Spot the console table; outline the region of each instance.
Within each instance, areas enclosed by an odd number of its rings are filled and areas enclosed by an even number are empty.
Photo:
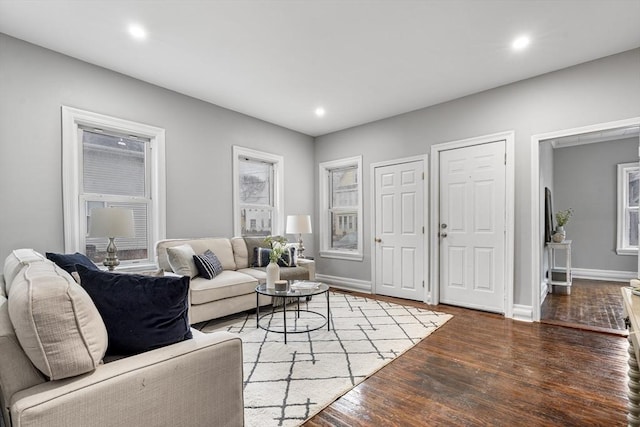
[[[566,240],[560,243],[552,242],[547,243],[548,251],[549,278],[548,282],[549,286],[549,293],[553,293],[553,285],[562,286],[566,288],[566,293],[570,294],[572,282],[571,261],[571,240]],[[555,265],[556,251],[563,250],[565,251],[565,267],[562,268]]]
[[[638,364],[638,360],[640,360],[639,346],[640,338],[640,297],[632,294],[631,288],[622,288],[624,317],[629,331],[628,341],[629,339],[629,356],[628,363],[629,367],[628,374],[629,379],[628,384],[628,394],[629,402],[627,420],[629,426],[640,426],[640,370]]]

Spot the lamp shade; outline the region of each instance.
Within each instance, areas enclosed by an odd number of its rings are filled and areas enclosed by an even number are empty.
[[[133,211],[129,209],[117,208],[95,208],[91,210],[89,233],[89,237],[126,237],[130,238],[135,237]]]
[[[312,231],[310,215],[288,215],[287,218],[286,229],[286,233],[293,234],[308,234],[312,233]]]

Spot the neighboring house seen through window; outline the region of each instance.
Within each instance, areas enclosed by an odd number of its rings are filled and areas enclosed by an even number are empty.
[[[164,169],[164,130],[157,128],[70,108],[63,107],[63,157],[65,252],[81,252],[100,265],[106,256],[107,237],[87,236],[93,208],[115,207],[133,210],[135,238],[116,238],[120,268],[154,264],[154,244],[165,236]]]
[[[640,188],[640,175],[638,162],[632,163],[618,164],[618,175],[617,179],[618,193],[617,250],[617,254],[624,254],[637,255],[638,251],[638,234],[639,210]]]
[[[283,229],[282,223],[283,201],[282,195],[283,157],[241,147],[234,146],[234,231],[236,236],[263,236],[281,234]]]
[[[362,259],[363,255],[362,232],[362,200],[361,157],[354,157],[320,164],[320,190],[321,210],[320,223],[321,233],[320,237],[321,255],[327,257],[351,259]]]

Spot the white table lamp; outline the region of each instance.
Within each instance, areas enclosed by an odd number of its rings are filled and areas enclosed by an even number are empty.
[[[133,211],[128,209],[109,207],[107,208],[96,208],[92,209],[90,218],[89,237],[106,237],[110,240],[106,250],[107,254],[103,264],[107,267],[109,271],[113,271],[120,263],[117,256],[117,249],[114,240],[116,237],[135,238]]]
[[[304,258],[304,248],[303,243],[302,234],[311,234],[312,232],[311,222],[310,215],[287,215],[286,233],[291,234],[298,234],[298,258]]]

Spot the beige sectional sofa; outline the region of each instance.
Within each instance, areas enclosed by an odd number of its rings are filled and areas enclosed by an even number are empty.
[[[190,295],[189,322],[193,324],[256,308],[256,296],[255,289],[258,284],[266,280],[265,267],[251,267],[253,256],[253,247],[262,245],[262,238],[213,238],[181,239],[168,239],[160,241],[156,244],[156,254],[159,267],[169,273],[174,272],[167,253],[167,248],[188,244],[196,254],[201,254],[210,249],[221,262],[224,271],[212,279],[207,279],[193,275],[190,284]],[[315,264],[313,260],[303,259],[297,259],[297,267],[284,267],[280,269],[280,278],[288,280],[315,280]],[[271,303],[271,298],[260,295],[259,304],[266,305]]]
[[[3,278],[0,283],[0,400],[4,424],[9,427],[42,426],[212,426],[242,426],[244,421],[242,343],[238,336],[224,332],[204,334],[192,328],[193,338],[153,350],[105,363],[104,356],[107,346],[106,329],[101,317],[88,294],[68,273],[32,249],[14,250],[5,261]]]

